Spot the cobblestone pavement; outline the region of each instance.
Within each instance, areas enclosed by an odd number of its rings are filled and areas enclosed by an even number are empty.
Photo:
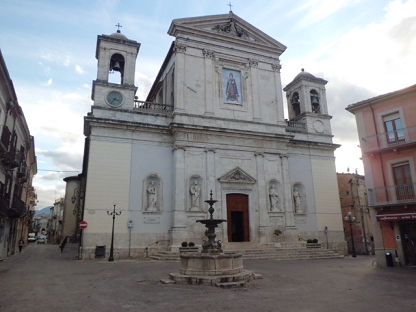
[[[373,265],[374,257],[362,257],[340,259],[304,261],[245,260],[244,264],[245,268],[263,275],[264,279],[258,279],[248,283],[246,288],[224,289],[208,286],[161,284],[159,279],[167,279],[169,273],[179,271],[179,262],[167,262],[138,259],[109,262],[105,259],[99,260],[76,260],[76,245],[67,244],[62,255],[57,245],[44,245],[30,244],[19,254],[0,262],[0,312],[23,311],[27,312],[72,311],[179,311],[183,312],[198,311],[237,311],[336,312],[340,311],[357,312],[363,311],[388,312],[416,312],[416,268],[378,268]]]

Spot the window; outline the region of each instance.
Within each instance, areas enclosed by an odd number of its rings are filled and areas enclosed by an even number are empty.
[[[383,121],[385,126],[387,142],[389,145],[393,145],[403,143],[405,142],[404,129],[403,131],[402,121],[401,121],[399,113],[395,113],[390,115],[386,116],[383,117]]]
[[[409,163],[398,164],[393,166],[393,172],[394,182],[396,190],[396,195],[398,200],[402,200],[413,199],[415,198],[412,179],[411,174],[410,167]]]

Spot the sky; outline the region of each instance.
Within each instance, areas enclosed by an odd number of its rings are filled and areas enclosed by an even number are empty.
[[[38,171],[33,183],[38,195],[37,210],[51,205],[65,193],[65,177],[81,173],[84,141],[83,128],[83,118],[91,109],[91,87],[97,73],[97,62],[95,55],[97,35],[115,33],[117,22],[122,25],[121,32],[130,39],[140,42],[141,46],[136,65],[135,83],[138,88],[137,94],[140,100],[144,101],[173,40],[167,33],[172,19],[229,13],[229,0],[75,0],[67,1],[45,0],[14,0],[4,1],[0,7],[0,47],[31,133],[35,139]],[[288,47],[281,57],[281,75],[283,88],[303,69],[317,77],[327,80],[326,89],[329,113],[332,117],[333,142],[342,146],[335,152],[337,172],[353,172],[364,173],[354,115],[344,109],[350,104],[415,84],[416,62],[416,0],[233,0],[231,4],[233,13]]]

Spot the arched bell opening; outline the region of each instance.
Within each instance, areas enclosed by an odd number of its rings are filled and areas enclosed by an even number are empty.
[[[124,73],[125,61],[124,57],[120,54],[116,53],[117,54],[113,54],[110,60],[109,74],[110,73],[111,74],[109,77],[109,82],[119,84],[123,84],[124,78]]]
[[[291,103],[294,114],[295,117],[301,114],[300,103],[299,96],[298,92],[294,92],[291,98],[290,103]]]
[[[319,95],[317,91],[313,89],[313,90],[310,91],[310,95],[311,103],[312,112],[317,113],[321,113],[320,103],[319,99]]]

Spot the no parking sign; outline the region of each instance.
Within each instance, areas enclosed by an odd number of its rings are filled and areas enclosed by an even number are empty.
[[[128,228],[132,228],[134,224],[133,222],[134,221],[130,219],[129,221],[128,219],[128,225],[127,223]]]

